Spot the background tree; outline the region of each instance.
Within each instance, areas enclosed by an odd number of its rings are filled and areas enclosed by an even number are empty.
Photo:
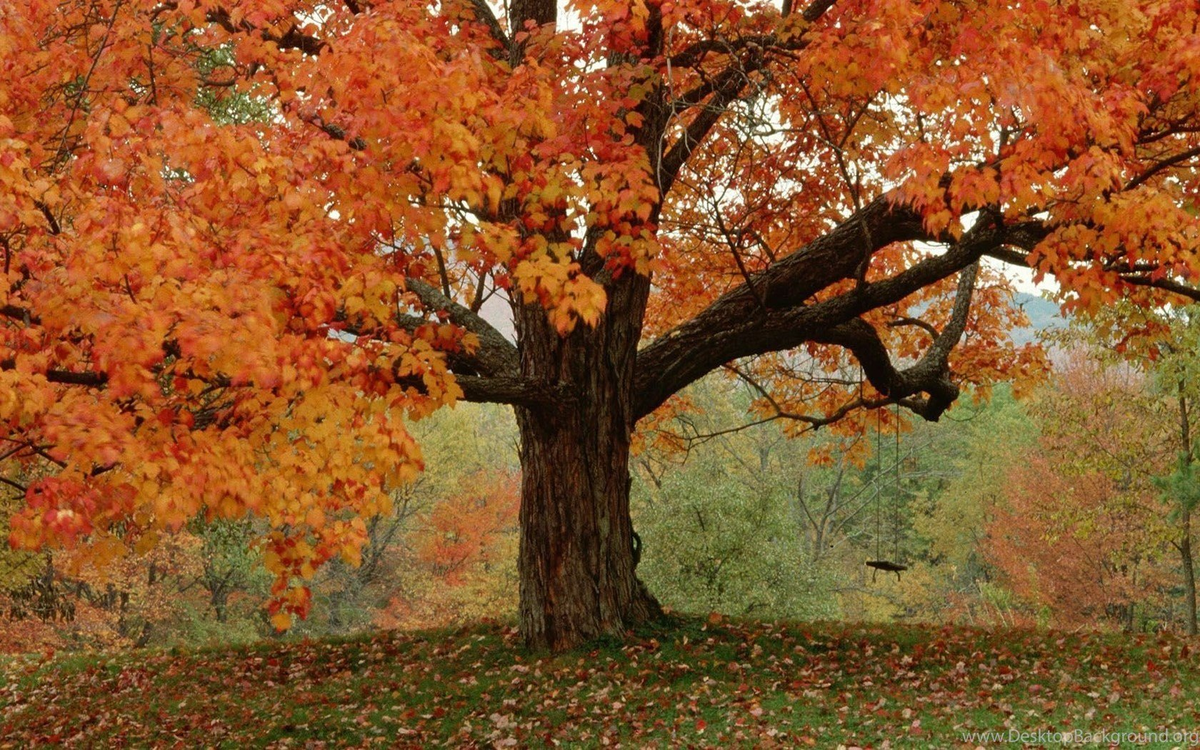
[[[503,18],[488,1],[410,2],[39,0],[6,9],[0,21],[4,71],[0,85],[0,253],[0,418],[13,458],[51,461],[53,474],[21,488],[26,509],[13,520],[14,540],[26,546],[87,540],[98,555],[201,516],[269,520],[263,561],[274,576],[273,621],[282,628],[311,603],[306,581],[331,558],[359,561],[368,518],[390,510],[390,492],[417,472],[421,456],[398,414],[420,415],[457,398],[513,404],[521,436],[520,626],[528,645],[561,649],[654,616],[659,607],[635,576],[627,488],[633,426],[703,374],[736,361],[772,396],[766,403],[810,426],[850,418],[858,410],[895,404],[935,421],[968,384],[1032,366],[996,340],[996,300],[974,294],[984,256],[1054,274],[1084,310],[1123,295],[1150,306],[1162,290],[1194,297],[1196,219],[1190,213],[1199,127],[1192,12],[1186,0],[1019,5],[997,0],[813,0],[809,3],[606,1],[559,5],[553,0],[514,0]],[[215,117],[224,96],[253,97],[271,116],[247,121]],[[509,303],[516,343],[479,314],[492,297]],[[861,368],[862,383],[792,376],[840,370],[852,356]]]
[[[250,520],[218,520],[211,522],[195,523],[194,531],[200,542],[200,570],[194,582],[207,594],[208,603],[217,622],[224,623],[229,619],[230,600],[239,594],[253,590],[256,569],[262,564],[253,542],[259,534]]]
[[[415,534],[414,548],[424,574],[418,577],[414,587],[423,594],[414,598],[425,611],[422,621],[438,623],[473,621],[514,613],[516,609],[516,568],[519,477],[514,473],[499,473],[492,471],[463,476],[457,491],[437,504]]]
[[[936,621],[963,621],[970,624],[1002,622],[1009,625],[1007,596],[986,556],[984,545],[987,529],[1007,494],[1010,477],[1028,456],[1037,454],[1038,425],[1027,412],[1027,406],[1006,387],[997,390],[992,399],[968,411],[957,409],[949,425],[939,425],[933,455],[920,460],[938,467],[938,474],[920,488],[922,495],[913,518],[914,559],[907,579],[916,583],[914,595],[904,603],[921,619]]]
[[[367,520],[368,543],[360,566],[352,567],[334,560],[317,570],[310,582],[316,614],[294,628],[301,637],[345,634],[377,627],[429,627],[488,617],[509,617],[515,613],[516,517],[516,452],[510,443],[516,434],[511,411],[497,406],[463,404],[409,426],[424,448],[428,466],[415,480],[393,491],[393,512]],[[264,520],[252,518],[205,521],[200,517],[141,556],[127,555],[99,570],[67,548],[40,552],[10,551],[2,560],[10,564],[0,596],[0,632],[9,636],[0,645],[4,651],[71,650],[89,647],[207,645],[254,641],[269,634],[262,603],[272,583],[262,566]],[[465,555],[443,556],[437,543],[449,532],[471,542]],[[484,524],[487,506],[502,510],[499,523]],[[449,545],[449,552],[464,552],[463,545]]]
[[[709,377],[689,388],[686,395],[691,408],[656,426],[667,448],[644,448],[638,456],[639,471],[633,488],[634,520],[638,536],[639,572],[669,607],[677,611],[705,614],[715,612],[745,617],[770,615],[792,619],[832,618],[839,614],[828,571],[822,568],[821,549],[841,537],[830,530],[814,549],[814,537],[804,523],[796,485],[809,471],[806,454],[812,446],[806,441],[790,441],[778,423],[754,424],[748,409],[751,393],[743,384]],[[660,462],[648,460],[657,449]]]
[[[790,502],[777,494],[757,495],[741,482],[709,465],[690,467],[669,477],[637,518],[644,549],[639,571],[667,605],[678,611],[702,614],[718,612],[744,617],[770,616],[791,619],[831,619],[838,614],[828,581],[806,555]]]
[[[1116,361],[1123,362],[1152,378],[1160,395],[1171,403],[1162,418],[1175,422],[1174,449],[1178,455],[1173,470],[1156,480],[1173,510],[1171,515],[1178,528],[1177,537],[1170,542],[1179,554],[1185,596],[1186,628],[1190,635],[1197,632],[1197,602],[1192,520],[1198,499],[1194,463],[1194,406],[1200,391],[1200,375],[1196,353],[1200,340],[1200,330],[1194,306],[1183,306],[1160,310],[1147,310],[1124,304],[1118,304],[1094,312],[1077,322],[1075,335],[1094,344]]]
[[[1005,386],[994,400],[956,407],[953,418],[940,426],[902,424],[892,409],[879,413],[886,421],[865,435],[845,437],[817,432],[789,439],[786,428],[794,424],[785,418],[756,419],[752,409],[759,392],[746,383],[710,376],[688,388],[673,419],[655,419],[635,458],[634,523],[644,543],[639,572],[671,609],[744,615],[750,611],[800,619],[814,617],[860,620],[977,621],[991,619],[996,596],[1005,596],[981,548],[987,523],[1004,496],[1010,467],[1024,461],[1038,428]],[[884,556],[910,566],[901,578],[875,576],[862,563]]]
[[[1043,613],[1042,618],[1063,627],[1109,623],[1129,630],[1158,617],[1173,578],[1165,561],[1170,537],[1169,510],[1152,481],[1170,466],[1176,444],[1169,413],[1144,376],[1121,364],[1113,366],[1076,348],[1060,366],[1054,391],[1044,391],[1032,411],[1041,437],[1009,471],[1007,486],[987,522],[983,551],[1009,589]]]
[[[1197,586],[1193,545],[1193,519],[1200,500],[1200,480],[1195,469],[1195,405],[1200,395],[1200,362],[1195,355],[1200,349],[1200,324],[1194,306],[1189,306],[1171,317],[1167,334],[1158,349],[1166,355],[1154,370],[1163,389],[1174,397],[1178,418],[1178,456],[1176,469],[1170,476],[1162,478],[1159,483],[1167,499],[1174,507],[1178,525],[1178,538],[1171,542],[1180,555],[1185,594],[1186,630],[1189,635],[1196,635],[1200,630],[1198,623]]]

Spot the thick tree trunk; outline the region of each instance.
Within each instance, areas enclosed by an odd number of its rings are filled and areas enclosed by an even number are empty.
[[[629,455],[632,426],[632,383],[641,315],[648,284],[643,280],[611,288],[608,309],[596,327],[580,326],[565,338],[552,328],[540,307],[527,306],[518,312],[518,332],[522,342],[522,375],[555,385],[568,394],[549,405],[516,408],[521,440],[522,484],[519,563],[521,632],[528,648],[560,651],[604,635],[621,635],[631,626],[659,616],[661,609],[636,576],[633,531],[629,513]]]
[[[535,414],[520,409],[522,484],[520,559],[520,627],[528,648],[559,651],[604,635],[621,635],[630,626],[659,615],[659,606],[635,575],[634,546],[629,511],[628,436],[607,428],[603,404],[593,404],[591,408],[565,409],[559,414]]]

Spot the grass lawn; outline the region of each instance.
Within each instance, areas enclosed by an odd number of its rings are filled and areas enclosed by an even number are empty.
[[[971,747],[998,743],[963,734],[991,731],[1033,746],[1058,746],[1050,732],[1109,733],[1098,738],[1116,740],[1119,732],[1163,732],[1148,747],[1186,746],[1167,731],[1200,732],[1200,664],[1192,643],[1176,637],[900,626],[683,621],[640,633],[626,644],[604,643],[566,655],[533,657],[520,651],[513,630],[499,624],[425,633],[386,633],[347,640],[269,643],[251,647],[21,658],[0,662],[0,747],[26,747],[37,744],[100,746],[343,747],[512,747],[567,745],[573,747]]]

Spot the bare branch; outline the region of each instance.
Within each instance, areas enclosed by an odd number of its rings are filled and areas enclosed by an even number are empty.
[[[724,69],[712,79],[684,94],[674,105],[686,108],[703,102],[703,108],[662,158],[657,169],[660,192],[666,195],[686,162],[728,110],[729,106],[738,100],[752,80],[753,75],[765,68],[772,53],[795,52],[809,46],[803,35],[785,39],[772,35],[749,35],[733,39],[710,39],[697,42],[669,59],[669,65],[676,67],[693,67],[701,63],[709,53],[728,54],[732,59]],[[804,20],[815,23],[833,6],[835,0],[815,0],[803,13]],[[790,3],[787,3],[784,14],[790,13]]]
[[[1143,172],[1126,184],[1124,190],[1130,190],[1141,185],[1157,174],[1163,171],[1188,160],[1200,156],[1200,147],[1195,147],[1162,160],[1158,162]]]
[[[713,93],[704,106],[675,142],[662,157],[657,170],[659,188],[661,195],[667,195],[682,167],[725,113],[730,104],[737,100],[749,81],[749,73],[761,67],[761,63],[746,70],[736,63],[720,74],[711,86],[705,86],[704,95],[710,87]]]

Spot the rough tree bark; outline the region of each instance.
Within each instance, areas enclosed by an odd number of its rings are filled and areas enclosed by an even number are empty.
[[[519,563],[521,630],[530,648],[560,650],[600,636],[622,634],[629,626],[660,615],[660,606],[636,577],[633,534],[629,510],[629,451],[634,422],[633,389],[637,347],[649,284],[647,279],[628,274],[619,285],[613,286],[607,311],[595,328],[581,327],[561,338],[539,306],[525,306],[517,314],[523,378],[560,384],[560,396],[547,402],[515,408],[521,437],[522,484]]]

